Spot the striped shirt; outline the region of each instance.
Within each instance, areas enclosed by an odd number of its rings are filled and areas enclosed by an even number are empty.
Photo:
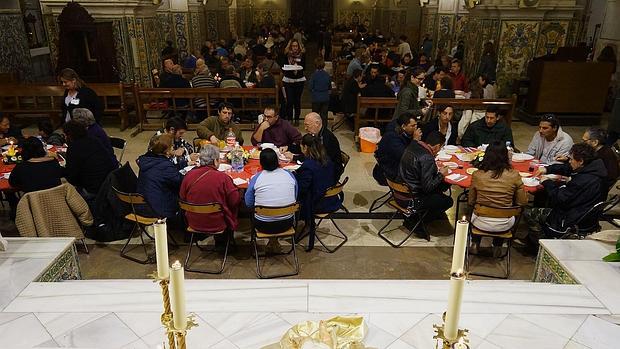
[[[206,74],[199,74],[193,77],[191,81],[192,88],[212,88],[217,87],[217,84],[213,77],[208,73]],[[206,107],[206,103],[205,99],[201,98],[195,98],[195,105],[198,107]]]

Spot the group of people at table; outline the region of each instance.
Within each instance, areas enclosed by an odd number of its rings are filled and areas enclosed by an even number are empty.
[[[417,121],[424,115],[422,110],[405,111],[388,124],[375,153],[377,162],[372,175],[380,185],[388,185],[387,180],[404,184],[412,191],[408,197],[394,197],[400,205],[409,209],[411,213],[428,212],[426,219],[430,220],[445,217],[445,213],[455,202],[446,192],[452,183],[468,190],[467,201],[470,206],[477,204],[489,207],[504,208],[528,205],[528,192],[534,193],[533,207],[525,212],[530,228],[529,234],[517,236],[534,245],[540,237],[563,231],[572,226],[590,209],[598,202],[605,201],[619,174],[617,157],[611,148],[605,144],[607,137],[605,130],[591,127],[585,131],[581,143],[574,143],[570,135],[563,131],[558,118],[551,114],[543,115],[524,155],[513,149],[513,138],[511,129],[501,118],[500,110],[492,106],[484,111],[484,116],[469,125],[461,136],[452,124],[454,113],[452,106],[438,106],[439,116],[420,128]],[[511,229],[516,217],[508,218],[479,217],[473,212],[470,222],[480,230],[488,232],[504,232]],[[468,161],[475,160],[477,168],[471,168],[471,164],[456,159],[458,154],[475,153]],[[412,215],[405,219],[405,226],[411,228],[416,227],[416,215]],[[525,186],[522,177],[540,177],[540,180],[525,181],[534,187]],[[456,176],[449,175],[451,171],[464,173]],[[477,249],[479,240],[471,247]],[[559,180],[570,176],[568,181]],[[499,244],[501,240],[497,239],[493,242]]]

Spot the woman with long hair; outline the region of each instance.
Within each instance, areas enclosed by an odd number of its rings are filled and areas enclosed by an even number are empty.
[[[100,125],[103,112],[103,107],[95,91],[87,87],[85,83],[73,69],[67,68],[61,70],[58,77],[65,90],[63,97],[62,110],[62,116],[64,123],[72,119],[72,111],[76,108],[85,108],[90,110],[93,114],[96,120]]]
[[[305,158],[302,165],[296,172],[296,177],[298,185],[298,200],[301,205],[301,218],[307,222],[311,220],[314,213],[327,212],[337,209],[342,202],[336,197],[332,197],[326,200],[322,200],[326,190],[336,184],[334,172],[335,168],[333,163],[328,157],[324,147],[318,138],[310,134],[307,134],[302,137],[301,144],[301,149]]]
[[[468,200],[469,205],[473,207],[477,204],[490,207],[503,208],[517,206],[523,206],[527,204],[527,196],[519,172],[511,167],[510,155],[505,144],[496,141],[488,145],[478,171],[473,173]],[[471,218],[471,225],[486,232],[501,232],[509,229],[515,224],[515,217],[507,218],[497,218],[477,216],[474,211]],[[476,252],[480,244],[480,237],[473,236],[472,240],[474,244],[472,251]],[[494,239],[494,254],[499,253],[502,239]]]
[[[401,85],[400,90],[397,96],[398,103],[392,118],[394,120],[398,118],[402,114],[406,112],[413,112],[421,109],[424,115],[428,112],[428,107],[421,108],[419,99],[425,96],[419,96],[419,91],[418,87],[421,85],[425,78],[425,72],[423,68],[419,67],[416,67],[406,73],[403,83]]]
[[[283,72],[283,77],[282,79],[285,91],[286,105],[286,110],[285,115],[287,119],[293,121],[298,124],[301,112],[301,97],[303,93],[306,78],[303,71],[304,67],[304,55],[305,51],[301,43],[295,39],[291,39],[288,43],[284,50],[286,58],[282,68]]]

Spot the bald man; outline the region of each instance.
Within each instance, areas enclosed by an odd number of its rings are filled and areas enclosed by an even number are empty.
[[[335,173],[337,182],[339,180],[344,170],[342,161],[342,157],[339,143],[336,137],[327,127],[323,127],[321,116],[315,112],[311,112],[305,116],[304,123],[304,127],[305,131],[315,136],[319,137],[326,150],[327,155],[334,164],[336,169]]]

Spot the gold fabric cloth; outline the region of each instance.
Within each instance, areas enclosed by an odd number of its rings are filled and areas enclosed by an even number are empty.
[[[365,325],[363,317],[350,317],[338,316],[327,320],[317,321],[308,321],[295,325],[284,334],[279,344],[281,349],[300,349],[305,346],[313,348],[338,349],[369,349],[362,343],[367,333],[367,326]]]

